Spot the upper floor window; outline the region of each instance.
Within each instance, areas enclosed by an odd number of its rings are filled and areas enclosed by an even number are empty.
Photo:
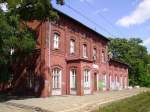
[[[102,62],[105,62],[105,53],[106,52],[102,51],[102,58],[101,56]]]
[[[75,41],[71,39],[70,42],[70,52],[71,54],[75,53]]]
[[[83,57],[86,58],[87,58],[87,45],[85,44],[83,44]]]
[[[54,33],[54,48],[57,49],[59,48],[59,44],[60,36],[58,33]]]
[[[93,50],[93,60],[96,61],[97,57],[97,51],[95,47]]]

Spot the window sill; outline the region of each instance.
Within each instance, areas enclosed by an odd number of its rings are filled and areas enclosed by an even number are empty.
[[[89,87],[84,87],[85,90],[89,90],[91,88]]]
[[[53,48],[53,50],[59,50],[59,48]]]
[[[76,54],[74,53],[70,53],[71,56],[74,56]]]
[[[83,56],[84,59],[88,59],[88,57]]]
[[[51,90],[60,90],[62,88],[54,88]]]
[[[77,88],[71,88],[71,90],[77,90]]]

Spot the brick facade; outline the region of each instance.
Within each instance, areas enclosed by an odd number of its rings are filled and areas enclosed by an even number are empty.
[[[128,67],[126,64],[122,63],[112,60],[109,61],[108,56],[108,46],[109,40],[102,35],[92,30],[79,22],[68,16],[64,14],[59,12],[60,18],[58,22],[44,22],[32,21],[28,23],[28,26],[33,29],[37,31],[37,49],[39,49],[39,55],[34,62],[34,80],[32,85],[33,91],[36,95],[43,97],[54,95],[60,95],[73,94],[78,95],[91,94],[103,90],[118,89],[122,89],[128,86]],[[54,37],[56,32],[59,37],[58,47],[56,50],[54,47]],[[70,54],[70,42],[72,39],[75,44],[75,52]],[[87,57],[83,57],[83,45],[86,45]],[[93,48],[96,52],[96,57],[93,57]],[[21,79],[17,86],[16,85],[16,90],[21,83]],[[122,80],[121,87],[119,85]],[[124,77],[121,80],[120,77]],[[114,87],[110,86],[113,85]]]

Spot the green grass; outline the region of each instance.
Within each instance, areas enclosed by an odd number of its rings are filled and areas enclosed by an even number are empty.
[[[94,112],[150,112],[150,92],[144,92],[146,93],[142,93],[138,95],[134,96],[133,97],[118,101],[119,102],[115,102],[103,107],[101,107],[96,111]]]

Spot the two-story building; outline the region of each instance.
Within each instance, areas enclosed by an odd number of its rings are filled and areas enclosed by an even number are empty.
[[[59,11],[57,11],[60,17],[59,21],[55,22],[50,22],[48,21],[44,22],[32,21],[28,23],[28,26],[36,31],[37,35],[37,47],[36,45],[37,50],[32,54],[34,54],[24,69],[19,73],[26,78],[21,77],[20,79],[16,79],[17,83],[14,87],[16,91],[22,91],[26,92],[30,89],[36,95],[40,96],[45,97],[53,95],[82,95],[91,94],[103,90],[117,89],[122,89],[128,86],[128,65],[117,61],[108,59],[108,47],[109,39],[90,28],[80,22],[69,16]],[[28,89],[24,89],[25,88],[30,88]]]

